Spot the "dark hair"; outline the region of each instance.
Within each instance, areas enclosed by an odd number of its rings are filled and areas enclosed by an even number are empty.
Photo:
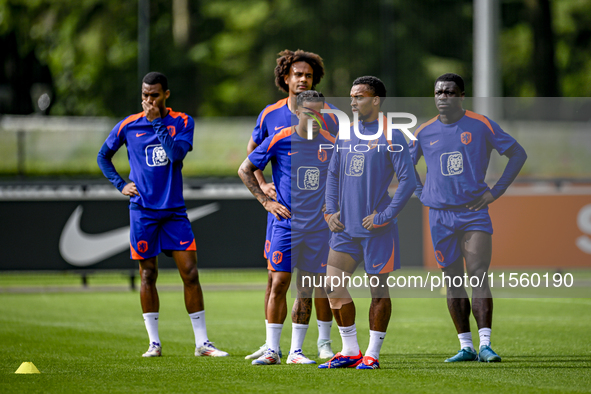
[[[462,93],[466,90],[465,89],[464,81],[460,75],[453,73],[447,73],[438,77],[435,82],[435,85],[440,81],[446,82],[449,81],[456,83],[456,84],[460,89]]]
[[[142,81],[142,82],[147,84],[150,85],[161,84],[162,89],[165,93],[168,89],[168,83],[167,78],[164,74],[157,72],[149,72],[149,73],[145,75]]]
[[[380,97],[380,105],[386,97],[386,88],[383,82],[378,78],[374,76],[364,76],[358,78],[354,81],[352,86],[364,84],[369,86],[370,89],[374,95]]]
[[[310,52],[306,52],[298,49],[294,52],[287,49],[279,53],[279,57],[277,60],[277,65],[274,70],[275,78],[275,83],[277,87],[287,93],[289,93],[289,86],[285,83],[284,78],[289,75],[290,69],[293,63],[303,61],[307,63],[312,67],[313,73],[313,77],[312,90],[320,82],[324,75],[324,66],[322,58],[317,54]]]
[[[307,90],[297,95],[297,106],[299,107],[303,106],[304,101],[305,102],[320,102],[324,103],[325,99],[323,94],[314,90]]]

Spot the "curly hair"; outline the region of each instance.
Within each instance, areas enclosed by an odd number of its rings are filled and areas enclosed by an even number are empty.
[[[275,83],[278,88],[284,92],[289,93],[289,86],[284,82],[285,76],[289,76],[290,69],[293,63],[303,61],[307,63],[312,67],[313,73],[313,79],[312,90],[319,83],[325,74],[323,61],[321,57],[315,53],[302,51],[302,50],[291,51],[286,49],[278,54],[280,56],[277,60],[277,65],[274,70],[275,79]]]

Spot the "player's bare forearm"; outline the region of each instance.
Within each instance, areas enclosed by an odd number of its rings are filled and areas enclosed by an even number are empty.
[[[291,218],[291,212],[286,207],[279,203],[274,201],[264,193],[254,175],[254,171],[256,167],[247,157],[240,167],[238,173],[243,182],[255,197],[263,206],[266,210],[275,216],[278,220]]]
[[[253,195],[263,206],[266,201],[270,200],[265,194],[261,188],[259,183],[256,178],[254,173],[257,169],[250,161],[247,157],[242,164],[239,169],[238,174],[242,181],[249,190]]]
[[[259,169],[257,169],[254,171],[254,175],[259,185],[263,185],[267,183],[266,182],[263,172]]]
[[[254,175],[262,190],[268,197],[274,200],[277,198],[276,193],[275,187],[273,183],[267,183],[264,176],[262,171],[255,167]],[[252,135],[247,145],[247,154],[252,153],[259,145],[253,141]]]

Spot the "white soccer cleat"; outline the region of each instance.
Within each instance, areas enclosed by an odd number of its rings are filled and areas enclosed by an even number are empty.
[[[263,355],[264,353],[268,348],[267,344],[265,342],[259,349],[253,353],[249,355],[245,356],[245,359],[257,359]],[[279,350],[278,354],[281,359],[282,356],[282,352],[280,347]]]
[[[152,342],[149,347],[148,351],[143,354],[142,357],[160,357],[161,355],[161,347],[160,343]]]
[[[331,340],[318,340],[317,344],[318,350],[318,357],[321,359],[329,359],[333,357],[334,353],[331,348]]]
[[[316,361],[310,359],[306,357],[303,353],[301,349],[298,349],[288,355],[287,364],[316,364]]]
[[[258,358],[257,359],[252,361],[252,365],[276,365],[281,364],[281,361],[279,355],[274,351],[270,349],[266,349],[263,355],[262,355]]]
[[[265,342],[259,349],[253,353],[246,356],[245,359],[257,359],[263,355],[264,353],[268,348],[267,344]]]
[[[229,355],[227,352],[217,349],[211,342],[207,341],[201,346],[196,348],[195,352],[195,356],[199,356],[220,357],[224,357]]]

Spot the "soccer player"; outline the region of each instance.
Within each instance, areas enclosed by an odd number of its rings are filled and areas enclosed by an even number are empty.
[[[275,134],[284,128],[299,123],[295,115],[297,95],[304,91],[313,89],[322,79],[325,73],[322,58],[316,54],[299,50],[295,51],[285,50],[280,52],[274,72],[276,86],[282,91],[288,94],[288,97],[266,107],[260,114],[247,146],[248,155],[268,137]],[[321,297],[316,297],[314,301],[316,311],[319,334],[317,344],[319,358],[331,358],[333,354],[330,344],[330,333],[332,325],[332,314],[326,297],[323,293]],[[297,316],[292,331],[305,334],[310,318],[312,299],[307,297],[297,299],[291,314]],[[267,183],[261,171],[257,170],[254,174],[263,192],[272,199],[277,197],[274,182]],[[267,221],[266,239],[264,249],[264,259],[268,258],[267,252],[270,247],[274,216],[268,212]],[[336,117],[331,114],[325,117],[327,131],[334,135],[338,130],[338,123]],[[258,359],[267,348],[266,342],[255,352],[246,356],[246,359]],[[269,273],[264,302],[266,312],[271,288],[271,277]],[[336,108],[324,102],[324,108]],[[265,325],[268,325],[268,317],[265,311]],[[324,292],[321,288],[315,291]]]
[[[286,296],[294,267],[298,267],[298,297],[295,304],[304,305],[299,298],[306,295],[310,299],[313,287],[303,286],[300,277],[311,278],[325,273],[329,232],[322,213],[326,177],[331,151],[319,149],[321,145],[334,144],[334,138],[319,126],[324,123],[319,112],[324,107],[324,98],[318,92],[310,90],[300,93],[297,97],[296,114],[300,123],[285,128],[264,140],[244,161],[238,171],[241,179],[265,209],[275,217],[268,254],[268,268],[271,279],[271,288],[266,310],[267,322],[266,350],[251,364],[256,365],[280,364],[279,341],[287,311]],[[301,328],[300,315],[292,313],[293,331],[291,349],[287,364],[314,364],[301,352],[307,326]],[[264,193],[254,174],[257,169],[263,170],[270,161],[277,194],[277,202],[270,198]],[[312,140],[308,139],[308,119],[313,119]],[[309,303],[306,316],[309,321],[311,304]]]
[[[226,352],[216,349],[207,336],[203,298],[197,267],[196,243],[186,211],[182,190],[182,162],[188,151],[192,150],[194,122],[190,116],[166,107],[166,101],[170,95],[166,76],[157,72],[150,72],[143,79],[141,92],[143,112],[127,117],[116,125],[107,138],[98,155],[98,164],[104,174],[123,195],[130,197],[130,243],[131,259],[139,261],[141,280],[140,297],[145,325],[148,332],[150,346],[144,357],[161,357],[161,343],[158,332],[159,304],[156,282],[158,274],[157,257],[161,251],[173,257],[183,281],[185,304],[194,330],[196,347],[195,356],[228,356]],[[112,162],[112,157],[124,143],[127,148],[130,167],[129,184],[118,174]]]
[[[390,141],[387,137],[386,119],[380,112],[380,106],[386,95],[386,88],[381,80],[371,75],[355,79],[350,93],[352,110],[358,121],[352,123],[350,140],[337,140],[338,150],[334,152],[329,168],[326,192],[326,212],[325,217],[332,232],[327,272],[327,292],[344,347],[329,362],[322,364],[318,368],[336,368],[355,367],[359,369],[379,369],[379,353],[384,340],[391,313],[391,304],[387,280],[389,273],[400,267],[398,231],[396,218],[416,188],[414,170],[404,137],[400,131],[394,129]],[[332,287],[333,279],[350,277],[362,260],[372,285],[370,289],[372,298],[369,317],[370,323],[370,342],[364,357],[358,345],[355,321],[355,305],[343,279],[340,286]],[[388,189],[395,173],[400,183],[393,197],[389,198]],[[362,135],[371,140],[362,139],[353,132],[356,127]],[[379,134],[380,122],[384,132]]]
[[[487,206],[501,196],[519,173],[527,157],[524,150],[515,139],[503,131],[497,123],[482,115],[463,109],[462,104],[465,95],[463,78],[456,74],[449,73],[440,76],[435,83],[435,102],[439,115],[420,126],[414,133],[418,140],[410,142],[411,155],[415,166],[423,155],[428,169],[424,188],[417,174],[417,195],[423,204],[429,207],[429,220],[435,256],[446,277],[452,280],[447,286],[447,305],[458,334],[461,350],[445,362],[469,361],[500,362],[501,358],[490,347],[493,305],[487,274],[491,260],[493,229]],[[492,148],[510,158],[500,179],[492,189],[484,182]],[[472,306],[462,281],[456,283],[453,279],[464,276],[464,259],[468,275],[484,279],[480,286],[472,288]],[[479,330],[480,343],[479,354],[475,351],[472,339],[469,320],[471,308]]]

